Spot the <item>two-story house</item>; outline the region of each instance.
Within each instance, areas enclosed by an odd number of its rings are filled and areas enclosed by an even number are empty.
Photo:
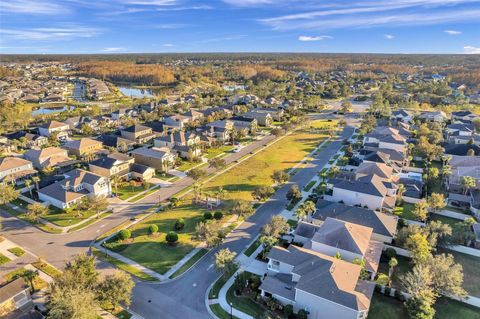
[[[38,128],[39,134],[42,136],[48,137],[53,134],[51,133],[56,133],[58,139],[67,139],[69,135],[69,132],[70,128],[68,124],[62,122],[56,121],[53,120],[43,125]]]
[[[38,173],[33,167],[32,162],[21,158],[13,157],[5,157],[0,159],[0,182],[12,182],[16,184],[23,184],[25,180]]]
[[[332,179],[328,180],[327,185],[328,190],[324,198],[329,201],[340,202],[353,206],[357,205],[363,207],[370,209],[382,211],[383,210],[391,211],[395,206],[397,186],[391,182],[385,180],[376,175],[365,175],[352,180],[342,179]]]
[[[366,318],[368,313],[374,288],[374,284],[359,279],[361,271],[361,266],[323,254],[310,249],[290,245],[287,249],[277,246],[273,247],[268,254],[268,274],[263,280],[260,288],[262,296],[272,297],[284,305],[291,304],[297,313],[301,308],[309,313],[308,317],[312,319],[329,319],[333,318],[352,319]]]
[[[118,153],[113,153],[104,157],[100,157],[100,158],[89,163],[89,171],[102,176],[106,177],[110,179],[116,176],[123,179],[129,179],[130,172],[130,168],[134,163],[134,158],[124,154]]]
[[[151,148],[143,147],[144,148],[139,148],[132,151],[130,153],[135,159],[135,163],[144,165],[150,167],[152,167],[159,171],[164,172],[168,172],[168,170],[174,167],[176,158],[175,154],[171,153],[170,149],[166,147],[160,148],[155,147]]]
[[[182,130],[178,131],[171,132],[164,136],[159,137],[154,140],[154,146],[158,148],[167,147],[178,153],[182,158],[187,158],[190,156],[197,157],[201,155],[200,140],[199,136],[192,132],[186,132]]]
[[[69,158],[67,150],[61,148],[55,147],[48,147],[38,150],[30,150],[24,153],[24,158],[32,162],[33,166],[38,169],[50,168],[66,164],[71,163],[71,159]]]
[[[39,199],[61,209],[65,209],[79,203],[84,197],[109,197],[111,194],[111,187],[108,178],[102,176],[94,173],[79,169],[76,169],[69,172],[65,173],[65,179],[38,190]]]
[[[64,145],[62,147],[67,150],[69,155],[73,155],[78,158],[82,158],[96,153],[101,150],[102,150],[103,146],[102,142],[93,139],[87,138],[82,138],[78,140],[73,140],[68,142]]]
[[[155,137],[155,135],[152,130],[152,128],[138,124],[129,127],[122,130],[121,131],[121,136],[126,139],[133,141],[134,141],[138,144],[142,144],[147,143]]]

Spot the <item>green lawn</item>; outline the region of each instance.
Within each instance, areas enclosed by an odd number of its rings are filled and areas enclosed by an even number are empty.
[[[23,276],[27,271],[28,270],[24,268],[20,268],[4,275],[4,278],[7,283],[12,281],[18,278]],[[36,291],[47,287],[48,284],[38,276],[34,278],[33,283],[33,289]]]
[[[257,186],[272,185],[271,175],[276,170],[282,170],[287,171],[293,167],[306,156],[322,142],[326,135],[316,132],[312,132],[306,129],[298,131],[285,137],[280,141],[273,144],[252,157],[239,164],[234,168],[216,177],[210,181],[204,184],[203,191],[214,191],[220,187],[227,191],[226,199],[235,200],[242,199],[252,201],[251,193]],[[318,121],[324,123],[326,121]]]
[[[198,243],[191,238],[196,224],[203,219],[204,210],[192,205],[183,205],[174,209],[153,214],[139,223],[131,227],[133,241],[126,243],[114,242],[107,244],[109,248],[120,253],[124,256],[137,262],[144,266],[157,272],[163,274],[180,260],[194,248]],[[185,218],[185,228],[178,232],[179,239],[175,246],[170,245],[164,240],[167,232],[174,230],[175,221],[179,218]],[[156,224],[159,228],[158,234],[154,236],[149,235],[148,229],[151,224]]]
[[[14,216],[29,223],[42,230],[49,233],[60,233],[63,231],[62,230],[58,228],[54,228],[48,225],[43,224],[34,220],[26,215],[25,213],[17,211],[10,207],[6,205],[0,205],[0,208],[4,210],[13,216]]]
[[[191,258],[175,272],[170,276],[171,279],[175,278],[179,276],[185,272],[189,269],[208,252],[208,250],[202,248]]]
[[[451,226],[452,226],[460,222],[462,222],[461,220],[448,217],[440,215],[435,214],[431,213],[433,214],[430,214],[429,220],[433,221],[433,220],[437,221],[441,221],[443,224],[447,224]]]
[[[117,189],[117,195],[120,199],[125,200],[129,199],[129,198],[138,194],[144,191],[150,187],[150,185],[146,188],[143,187],[143,185],[134,186],[126,185],[122,185],[124,186],[119,186]]]
[[[312,181],[310,182],[304,187],[304,191],[308,192],[316,183],[316,181]]]
[[[392,287],[402,289],[400,277],[410,271],[412,268],[411,260],[409,258],[398,255],[396,258],[399,264],[395,267],[394,272],[392,276]],[[379,264],[378,273],[382,273],[387,275],[389,270],[388,261],[386,263],[382,262]]]
[[[61,271],[60,271],[54,267],[47,263],[41,260],[38,261],[31,264],[33,266],[43,272],[52,277],[55,277],[61,274]]]
[[[257,239],[251,244],[250,245],[244,252],[244,253],[246,256],[250,257],[261,244],[259,239]]]
[[[15,247],[8,249],[8,251],[18,257],[23,256],[25,252],[22,248],[18,247]]]
[[[401,206],[397,206],[393,209],[393,213],[398,216],[402,218],[412,220],[416,220],[416,219],[412,212],[413,212],[414,204],[408,203],[404,201]]]
[[[104,253],[95,248],[92,251],[93,253],[98,259],[103,260],[107,262],[128,273],[129,273],[142,280],[149,281],[158,281],[157,279],[143,272],[132,266],[112,257],[107,255]]]
[[[480,258],[442,248],[438,248],[436,253],[444,253],[453,254],[455,261],[463,266],[464,280],[463,286],[466,291],[471,295],[476,297],[480,297]]]
[[[193,168],[193,167],[200,166],[198,167],[203,166],[207,164],[200,162],[193,162],[186,160],[182,160],[182,164],[180,166],[176,167],[176,170],[184,172]]]
[[[4,255],[0,253],[0,265],[2,265],[7,263],[11,260],[9,258]]]
[[[221,304],[213,304],[209,306],[212,311],[218,318],[223,319],[239,319],[235,316],[231,317],[229,313],[224,310],[223,309],[220,305]]]
[[[70,226],[78,224],[82,222],[95,214],[95,213],[89,211],[83,212],[73,211],[69,211],[55,210],[51,209],[49,214],[40,216],[44,219],[47,220],[56,225],[62,227]]]
[[[229,304],[233,304],[233,308],[234,308],[248,314],[254,318],[262,318],[267,311],[263,306],[254,301],[248,296],[234,296],[234,286],[231,286],[227,292],[226,299]]]
[[[139,195],[129,199],[128,202],[134,202],[138,201],[143,198],[159,190],[161,188],[159,187],[154,187]]]
[[[203,155],[205,157],[209,159],[210,159],[219,155],[223,153],[227,153],[232,151],[234,147],[230,145],[223,145],[223,146],[216,148],[211,148],[206,151]]]
[[[394,298],[383,295],[375,292],[373,296],[368,316],[368,319],[382,319],[386,318],[391,319],[404,319],[409,317],[403,303]],[[454,300],[442,297],[436,303],[434,307],[436,311],[434,319],[451,319],[455,318],[470,319],[480,319],[480,311],[476,308]]]

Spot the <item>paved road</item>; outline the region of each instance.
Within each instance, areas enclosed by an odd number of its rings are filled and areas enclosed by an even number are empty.
[[[4,212],[0,211],[0,217],[3,227],[1,233],[7,236],[11,240],[24,247],[50,262],[55,266],[60,268],[64,266],[65,261],[80,253],[87,251],[90,243],[99,235],[119,225],[126,220],[133,216],[146,210],[159,202],[167,199],[187,187],[193,184],[193,180],[186,177],[145,197],[136,203],[129,203],[125,202],[111,205],[114,210],[114,214],[80,231],[63,234],[48,234],[32,226],[28,223],[11,216]],[[275,139],[273,135],[269,135],[244,147],[240,152],[230,154],[224,158],[228,164],[233,162],[250,153],[262,147],[267,143]],[[207,167],[206,170],[208,174],[212,173],[216,170]]]
[[[344,129],[342,136],[320,152],[314,160],[292,177],[291,181],[279,189],[272,198],[260,207],[254,215],[249,218],[230,234],[222,245],[211,251],[192,269],[177,280],[163,284],[138,283],[135,288],[133,301],[131,309],[146,318],[209,318],[204,299],[209,285],[215,281],[218,276],[213,267],[214,257],[215,252],[223,248],[227,248],[238,253],[245,249],[257,234],[262,226],[270,220],[272,216],[281,213],[288,203],[285,196],[292,184],[297,183],[301,190],[341,147],[343,138],[349,137],[353,132],[353,127],[349,126]]]

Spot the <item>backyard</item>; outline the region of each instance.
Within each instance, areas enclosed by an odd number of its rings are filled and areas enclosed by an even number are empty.
[[[368,319],[382,319],[386,318],[391,319],[401,319],[408,318],[408,315],[403,303],[394,298],[383,295],[379,293],[374,293],[371,304],[368,316]],[[480,311],[476,308],[454,300],[446,298],[440,298],[436,303],[434,307],[436,311],[435,319],[446,319],[457,318],[480,319]]]
[[[416,220],[415,215],[414,217],[413,212],[414,204],[403,201],[403,203],[401,205],[397,206],[393,209],[393,213],[401,218],[411,220]]]

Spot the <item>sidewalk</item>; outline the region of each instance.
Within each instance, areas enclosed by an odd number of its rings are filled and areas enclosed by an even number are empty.
[[[234,282],[235,278],[236,274],[237,276],[238,270],[234,275],[229,278],[229,279],[221,289],[219,293],[218,300],[218,302],[223,309],[224,310],[228,313],[232,312],[232,316],[242,319],[254,319],[253,317],[249,315],[230,306],[227,301],[226,296],[227,292]]]

